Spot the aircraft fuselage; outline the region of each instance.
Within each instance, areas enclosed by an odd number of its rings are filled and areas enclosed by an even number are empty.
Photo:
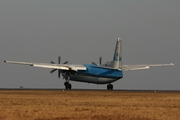
[[[70,75],[70,80],[73,81],[86,82],[88,83],[103,84],[111,83],[118,80],[119,79],[123,78],[123,74],[122,70],[120,70],[109,68],[101,67],[96,65],[90,64],[84,64],[84,66],[88,69],[84,71],[85,70],[80,70],[74,75]]]

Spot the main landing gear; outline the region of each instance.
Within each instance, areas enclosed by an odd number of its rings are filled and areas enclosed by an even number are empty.
[[[71,89],[72,87],[72,85],[68,82],[67,81],[64,83],[65,89]]]
[[[72,86],[69,82],[70,77],[69,76],[66,80],[66,82],[64,82],[65,89],[71,89],[72,87]]]
[[[113,90],[113,86],[110,82],[107,86],[107,90]]]

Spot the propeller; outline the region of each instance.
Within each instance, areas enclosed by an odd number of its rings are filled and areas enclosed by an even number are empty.
[[[100,66],[102,62],[102,57],[99,57],[99,64]],[[97,64],[94,62],[91,63],[98,66],[98,64]]]
[[[58,78],[60,78],[61,74],[61,70],[57,69],[53,69],[49,72],[51,73],[56,72],[54,71],[58,70]],[[59,56],[58,59],[58,64],[60,64],[61,60],[61,56]],[[62,64],[67,64],[69,62],[67,61],[66,61]],[[51,61],[50,62],[51,64],[55,64],[55,62]]]
[[[102,61],[102,57],[100,57],[99,60],[99,65],[101,65]]]
[[[94,62],[91,63],[93,64],[97,66],[99,66]]]

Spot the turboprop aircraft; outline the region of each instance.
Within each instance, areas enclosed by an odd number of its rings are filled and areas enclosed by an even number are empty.
[[[4,60],[5,63],[19,64],[24,65],[29,65],[34,67],[49,68],[53,70],[49,73],[51,73],[55,72],[57,69],[59,78],[60,78],[61,74],[65,80],[64,85],[66,89],[70,89],[72,88],[72,84],[71,86],[70,81],[74,81],[90,83],[99,84],[107,84],[107,89],[109,90],[113,90],[113,86],[112,83],[122,78],[123,78],[123,71],[136,70],[148,69],[151,67],[169,66],[173,66],[174,65],[173,63],[167,64],[156,64],[136,65],[122,65],[122,42],[120,38],[118,38],[117,41],[115,48],[113,60],[110,62],[105,62],[107,63],[101,65],[102,58],[100,57],[99,61],[99,65],[93,62],[91,63],[93,64],[68,64],[68,61],[67,61],[62,64],[60,64],[60,60],[61,58],[59,56],[59,64],[55,64],[52,60],[51,63],[38,63],[26,62],[8,61]]]

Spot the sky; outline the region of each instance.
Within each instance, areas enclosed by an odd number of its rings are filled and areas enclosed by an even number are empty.
[[[180,14],[180,0],[93,0],[0,0],[0,52],[1,58],[0,67],[0,88],[18,88],[22,86],[25,88],[64,88],[65,79],[59,79],[57,73],[50,74],[51,69],[38,68],[27,66],[8,64],[6,64],[2,61],[7,60],[33,62],[39,62],[48,63],[51,61],[58,62],[58,56],[61,56],[61,63],[67,60],[71,63],[81,64],[94,62],[98,63],[100,55],[103,62],[110,61],[112,60],[116,41],[119,36],[122,40],[123,64],[126,65],[145,64],[174,63],[176,66],[168,67],[158,67],[147,70],[131,71],[124,72],[124,78],[113,83],[115,89],[168,90],[180,90],[180,80],[179,67],[180,55],[179,51],[180,47]],[[77,89],[106,89],[106,85],[100,85],[75,82],[71,81],[72,88]]]

